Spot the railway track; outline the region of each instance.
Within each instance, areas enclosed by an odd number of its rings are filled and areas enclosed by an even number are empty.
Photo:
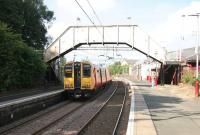
[[[68,117],[69,116],[83,107],[87,104],[93,101],[97,97],[101,95],[103,93],[101,92],[94,97],[88,101],[82,102],[84,101],[79,102],[81,101],[71,102],[73,101],[67,101],[56,107],[51,108],[46,110],[45,111],[25,119],[20,122],[17,122],[9,127],[10,126],[3,128],[5,129],[0,130],[0,134],[11,134],[9,135],[16,134],[41,134],[60,121],[66,117]]]
[[[104,134],[104,135],[108,134],[109,135],[113,135],[117,133],[117,129],[120,119],[121,118],[123,109],[125,105],[126,97],[126,90],[127,92],[125,85],[121,83],[120,85],[110,97],[106,102],[104,106],[102,106],[94,116],[89,120],[82,127],[78,132],[77,134],[82,135],[86,135],[91,134],[100,135]]]
[[[49,114],[52,113],[52,112],[57,110],[57,109],[69,104],[70,104],[70,101],[66,101],[66,102],[58,104],[58,105],[52,107],[38,113],[26,118],[20,120],[5,126],[1,128],[0,129],[0,134],[12,134],[12,132],[13,132],[18,128],[25,126],[26,126],[32,122],[37,120],[44,116]]]
[[[116,133],[119,122],[123,109],[126,97],[126,90],[125,85],[121,82],[119,82],[106,93],[105,93],[100,97],[93,102],[88,104],[79,110],[69,117],[65,119],[64,119],[56,125],[42,134],[45,134],[43,135],[56,134],[74,135],[81,134],[110,134],[114,134]],[[101,124],[101,122],[105,122],[105,124]],[[109,131],[108,131],[106,127],[109,127]],[[109,126],[111,122],[112,126]],[[99,131],[104,131],[103,133]]]
[[[85,123],[87,123],[91,118],[92,117],[97,114],[98,110],[104,105],[107,100],[107,99],[111,97],[111,94],[115,93],[118,86],[118,83],[115,82],[113,85],[113,87],[111,87],[99,97],[92,102],[89,103],[68,117],[64,119],[57,124],[52,127],[50,129],[43,133],[44,135],[55,134],[66,134],[66,135],[70,134],[70,135],[74,134],[78,134],[81,129]]]

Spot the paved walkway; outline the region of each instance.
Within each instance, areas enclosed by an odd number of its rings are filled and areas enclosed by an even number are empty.
[[[157,90],[147,86],[142,86],[139,83],[138,88],[138,89],[142,94],[145,100],[151,114],[151,117],[153,121],[158,135],[200,135],[200,99],[194,98],[190,99],[186,98],[182,98],[178,96],[172,92],[174,90],[162,90],[164,91]],[[170,86],[169,89],[171,89]]]
[[[155,126],[156,131],[158,135],[200,135],[200,100],[197,98],[191,98],[189,99],[178,95],[173,92],[173,86],[161,91],[145,86],[139,86],[139,90],[142,94],[145,100],[151,114],[151,117]]]
[[[164,135],[200,135],[200,98],[193,98],[193,92],[191,88],[178,88],[181,86],[167,86],[163,87],[151,88],[147,83],[141,82],[137,82],[133,83],[124,79],[124,81],[128,82],[132,85],[133,93],[132,106],[130,114],[131,120],[128,122],[133,124],[128,126],[132,127],[127,130],[127,134],[136,135],[149,135],[153,134]],[[129,129],[132,129],[132,133],[130,133]],[[134,111],[134,116],[133,114]]]
[[[149,111],[146,103],[139,89],[140,89],[140,87],[129,81],[125,79],[126,80],[121,79],[127,83],[129,83],[131,86],[130,92],[132,97],[131,101],[131,105],[129,118],[128,127],[126,135],[156,135],[156,131],[154,125],[152,121],[150,112]]]

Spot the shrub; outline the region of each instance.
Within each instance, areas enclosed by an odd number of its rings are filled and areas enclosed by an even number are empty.
[[[188,71],[184,72],[184,73],[181,79],[182,82],[187,84],[192,81],[190,80],[193,80],[193,73],[191,71]]]
[[[26,45],[21,38],[21,35],[12,32],[12,29],[8,28],[6,24],[1,22],[0,23],[0,74],[0,90],[5,89],[3,90],[7,90],[13,88],[21,88],[28,87],[32,86],[34,82],[38,81],[44,75],[46,67],[45,63],[42,60],[38,53],[36,52],[31,48]]]
[[[183,73],[185,74],[182,75],[181,81],[186,84],[195,85],[195,82],[196,78],[194,77],[194,73],[191,71],[187,71]],[[198,79],[200,82],[200,73]]]

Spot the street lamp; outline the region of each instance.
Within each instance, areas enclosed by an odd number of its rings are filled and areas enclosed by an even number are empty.
[[[158,76],[157,65],[157,60],[156,62],[156,66],[155,64],[156,68],[156,78]],[[157,50],[154,52],[156,59],[157,57],[158,51]]]
[[[113,59],[115,58],[113,57],[107,56],[108,60]]]
[[[197,17],[197,42],[195,51],[196,55],[196,74],[195,89],[195,94],[198,98],[199,94],[199,88],[198,73],[198,67],[199,63],[198,65],[199,60],[198,62],[199,57],[198,59],[198,53],[199,39],[199,19],[200,13],[195,13],[197,14],[188,15],[190,16]]]
[[[183,15],[181,16],[183,20],[182,21],[182,31],[181,40],[184,40],[184,24],[185,20],[184,20],[186,16],[187,15]]]
[[[198,52],[199,48],[198,50],[199,42],[199,19],[200,13],[196,13],[198,14],[187,15],[190,16],[197,17],[197,42],[195,50],[196,56],[196,79],[198,79],[198,64],[199,66],[198,62],[198,58],[199,60],[198,56]]]
[[[122,55],[117,53],[116,56],[118,56],[122,57]]]
[[[105,55],[100,55],[97,57],[105,57]]]
[[[79,36],[77,36],[78,34],[78,26],[81,20],[78,16],[76,19],[76,25],[73,29],[73,48],[75,46],[76,42],[79,42],[78,37],[77,39],[75,38]],[[77,56],[74,48],[73,52],[74,51],[73,61],[75,61],[76,56]],[[76,31],[76,29],[77,29],[77,30]],[[77,34],[77,35],[76,36],[76,34]]]
[[[127,18],[129,24],[127,25],[131,25],[132,21],[131,22],[132,18],[130,16],[128,17]]]

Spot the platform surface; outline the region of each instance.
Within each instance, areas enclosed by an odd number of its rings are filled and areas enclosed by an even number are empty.
[[[132,82],[128,81],[131,87],[131,97],[132,95],[131,102],[131,107],[129,117],[128,126],[126,135],[155,135],[157,134],[153,122],[151,118],[151,115],[148,108],[146,103],[141,92],[140,91],[140,85],[138,85]]]
[[[2,102],[0,102],[0,108],[2,108],[13,105],[20,104],[21,103],[30,101],[36,99],[42,98],[48,96],[49,96],[60,93],[64,91],[63,89],[59,89],[61,90],[57,90],[53,91],[40,94],[38,94],[34,95],[21,98],[11,100]]]

